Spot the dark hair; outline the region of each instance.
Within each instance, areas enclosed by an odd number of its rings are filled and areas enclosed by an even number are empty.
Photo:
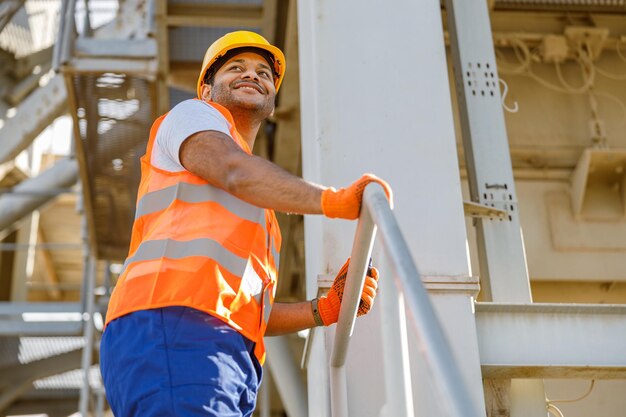
[[[264,49],[253,47],[241,47],[230,50],[223,55],[218,57],[216,61],[207,69],[203,79],[204,84],[212,85],[213,83],[216,72],[231,58],[236,55],[247,52],[253,52],[263,57],[268,63],[272,71],[274,79],[278,77],[279,75],[275,68],[275,60],[274,55]]]

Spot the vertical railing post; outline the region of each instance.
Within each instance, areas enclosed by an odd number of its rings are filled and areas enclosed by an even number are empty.
[[[381,231],[384,246],[394,273],[396,284],[404,297],[410,318],[422,347],[421,353],[437,387],[445,412],[451,417],[479,417],[484,415],[472,398],[435,313],[434,309],[388,201],[381,186],[375,183],[367,186],[364,192],[363,202],[353,246],[333,346],[330,363],[330,374],[331,408],[333,417],[348,417],[347,384],[345,370],[345,363],[362,290],[377,228]]]
[[[448,415],[456,417],[478,417],[484,415],[474,402],[447,341],[416,266],[396,220],[381,187],[377,184],[366,187],[364,194],[364,205],[368,208],[374,222],[378,227],[393,270],[397,286],[404,295],[409,314],[421,346],[420,350],[431,373],[441,399],[441,403]]]

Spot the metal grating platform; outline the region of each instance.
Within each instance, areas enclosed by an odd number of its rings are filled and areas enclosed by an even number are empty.
[[[88,181],[89,197],[97,250],[97,257],[101,259],[124,260],[129,245],[138,183],[140,178],[140,158],[144,153],[153,117],[152,98],[154,94],[151,82],[143,78],[124,74],[105,73],[100,75],[86,74],[76,74],[72,76],[73,86],[72,90],[78,123],[79,145],[77,151],[82,162],[83,181]]]

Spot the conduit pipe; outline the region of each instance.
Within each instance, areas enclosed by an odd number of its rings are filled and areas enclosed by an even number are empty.
[[[13,188],[18,195],[8,194],[0,196],[0,238],[4,237],[5,229],[48,202],[56,196],[39,192],[51,189],[55,189],[69,187],[75,184],[78,178],[78,164],[75,159],[67,158],[59,161],[52,167],[43,172],[36,177],[24,181]]]

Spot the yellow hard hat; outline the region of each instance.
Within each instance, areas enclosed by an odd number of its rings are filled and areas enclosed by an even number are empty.
[[[256,33],[248,31],[236,31],[227,34],[215,41],[207,50],[205,54],[200,74],[197,83],[197,90],[198,98],[201,98],[201,91],[207,70],[220,58],[224,56],[227,52],[237,48],[258,48],[269,52],[273,57],[274,70],[276,75],[274,82],[276,91],[278,91],[285,73],[286,66],[284,54],[280,49],[272,45],[263,37]]]

